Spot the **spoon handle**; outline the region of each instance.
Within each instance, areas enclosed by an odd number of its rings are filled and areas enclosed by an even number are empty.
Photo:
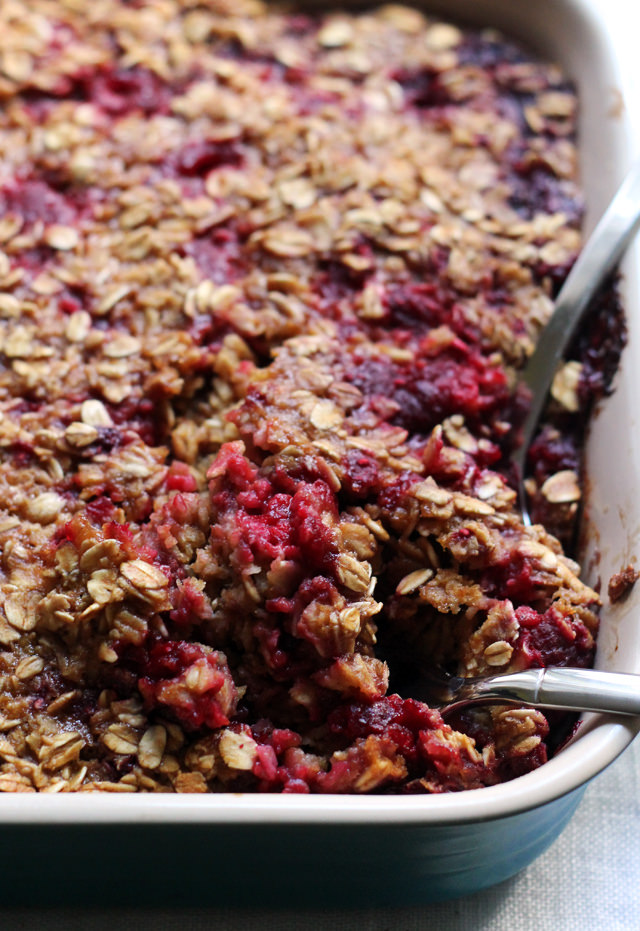
[[[632,166],[609,206],[581,251],[556,299],[554,311],[522,373],[523,380],[532,391],[532,404],[523,427],[523,441],[519,451],[523,460],[517,463],[522,471],[524,460],[546,399],[547,394],[561,358],[590,300],[599,286],[617,263],[640,223],[640,160]]]
[[[576,668],[546,668],[542,669],[532,669],[480,679],[469,683],[469,690],[463,700],[470,703],[475,701],[488,702],[492,700],[521,703],[543,708],[606,712],[629,715],[640,715],[640,675]]]

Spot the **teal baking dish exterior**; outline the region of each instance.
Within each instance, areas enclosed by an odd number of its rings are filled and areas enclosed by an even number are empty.
[[[6,858],[0,881],[0,896],[6,904],[100,906],[179,906],[192,905],[260,907],[361,907],[411,905],[456,898],[501,882],[528,865],[552,843],[571,817],[584,791],[579,789],[534,810],[491,820],[438,825],[307,824],[177,824],[15,825],[3,830],[3,841],[12,856]]]

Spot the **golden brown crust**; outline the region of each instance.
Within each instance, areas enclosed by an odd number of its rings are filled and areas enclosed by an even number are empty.
[[[386,696],[389,672],[377,640],[394,649],[401,642],[423,661],[456,664],[460,673],[479,674],[548,661],[589,661],[597,622],[597,598],[543,528],[524,529],[514,510],[514,493],[494,466],[509,445],[515,375],[551,310],[552,291],[579,249],[573,93],[555,67],[533,62],[494,36],[475,37],[396,5],[358,17],[339,13],[317,20],[273,11],[252,0],[207,3],[99,0],[86,7],[60,0],[6,1],[0,13],[0,244],[0,645],[0,791],[201,791],[262,788],[291,791],[439,791],[484,785],[541,763],[546,721],[536,712],[482,714],[473,725],[475,738],[446,726],[436,713]],[[561,473],[541,489],[551,507],[575,504],[571,475]],[[559,403],[575,401],[575,379],[569,370],[556,386]]]

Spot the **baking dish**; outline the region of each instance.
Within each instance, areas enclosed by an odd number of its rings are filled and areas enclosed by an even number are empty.
[[[417,797],[170,796],[52,795],[0,797],[0,812],[7,848],[13,852],[1,878],[5,900],[89,901],[109,890],[109,903],[188,901],[357,904],[401,904],[466,894],[504,879],[526,865],[556,837],[577,806],[585,784],[621,752],[636,732],[633,724],[586,716],[572,744],[541,769],[505,785],[452,795]],[[582,105],[582,167],[590,210],[588,225],[596,217],[619,182],[629,156],[627,123],[616,96],[620,81],[614,54],[594,10],[585,2],[540,2],[535,7],[507,0],[501,2],[428,4],[429,10],[476,25],[493,25],[523,41],[544,57],[558,60],[578,84]],[[605,590],[609,576],[634,560],[637,531],[636,479],[638,450],[633,445],[633,415],[637,406],[633,383],[637,337],[637,286],[628,272],[624,296],[629,316],[630,340],[613,397],[601,406],[591,430],[587,453],[588,488],[584,537],[587,580]],[[638,594],[612,607],[605,602],[598,658],[599,667],[638,672],[639,637],[633,621]],[[614,450],[618,474],[612,471],[610,450]]]

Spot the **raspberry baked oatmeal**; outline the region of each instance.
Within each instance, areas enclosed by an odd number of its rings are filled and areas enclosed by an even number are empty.
[[[538,62],[493,32],[468,33],[403,6],[315,16],[247,0],[28,0],[4,0],[0,10],[0,553],[1,790],[8,791],[113,791],[440,792],[492,785],[540,766],[563,737],[541,711],[495,705],[446,718],[403,691],[410,675],[433,664],[468,676],[549,664],[586,666],[592,661],[599,603],[562,547],[569,544],[580,495],[580,425],[593,399],[606,391],[624,341],[624,323],[613,285],[601,296],[554,384],[547,420],[531,452],[529,484],[539,522],[527,529],[519,518],[509,461],[527,403],[517,378],[580,246],[581,195],[576,179],[575,92],[555,66]]]

